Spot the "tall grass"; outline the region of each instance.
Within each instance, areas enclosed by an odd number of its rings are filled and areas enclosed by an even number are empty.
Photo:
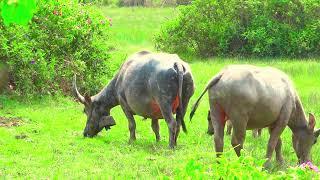
[[[111,31],[111,37],[113,44],[115,48],[112,52],[113,71],[116,71],[123,61],[131,54],[138,51],[143,50],[154,50],[153,43],[153,37],[154,33],[160,28],[161,23],[175,16],[177,12],[174,8],[148,8],[142,7],[122,8],[118,8],[100,7],[101,10],[104,11],[106,17],[111,19],[112,24]]]

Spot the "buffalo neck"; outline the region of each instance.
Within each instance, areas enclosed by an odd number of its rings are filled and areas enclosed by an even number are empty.
[[[108,111],[119,104],[118,100],[116,96],[115,89],[116,80],[114,77],[109,83],[109,84],[102,89],[99,93],[94,96],[93,97],[93,101],[99,102],[102,106],[104,106],[107,111]]]
[[[300,99],[297,96],[295,104],[296,107],[293,113],[292,114],[288,124],[289,127],[293,132],[294,133],[300,130],[307,130],[308,128],[308,122]]]

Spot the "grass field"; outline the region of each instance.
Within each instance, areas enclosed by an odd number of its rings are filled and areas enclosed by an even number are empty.
[[[160,126],[161,141],[156,143],[150,120],[142,120],[140,116],[135,117],[137,125],[137,142],[128,145],[129,132],[126,118],[119,107],[114,108],[111,113],[118,124],[107,132],[103,131],[96,138],[83,138],[82,133],[86,120],[82,105],[74,102],[71,97],[53,97],[35,98],[31,100],[22,100],[18,97],[8,97],[0,96],[0,117],[16,117],[20,126],[8,127],[0,127],[0,177],[40,178],[70,178],[99,177],[130,178],[136,177],[149,179],[157,177],[180,177],[192,174],[198,177],[215,174],[225,167],[220,166],[216,163],[212,140],[206,133],[207,123],[206,118],[209,105],[207,95],[203,100],[192,122],[187,121],[188,134],[181,133],[178,140],[178,147],[174,150],[168,149],[168,132],[166,123],[162,120]],[[249,63],[264,66],[272,66],[277,67],[288,73],[294,82],[302,100],[306,112],[313,112],[315,116],[320,118],[320,61],[312,60],[306,61],[285,59],[243,60],[214,58],[216,59],[199,60],[190,62],[197,90],[191,100],[192,105],[205,86],[208,80],[224,66],[230,64]],[[113,19],[113,35],[112,39],[118,47],[113,53],[115,64],[119,65],[123,61],[122,57],[141,49],[153,49],[152,36],[158,29],[161,23],[174,16],[176,10],[168,8],[164,9],[128,8],[115,9],[103,8],[105,15]],[[264,130],[261,137],[254,139],[248,130],[247,134],[244,153],[255,158],[254,163],[264,159],[268,137],[268,131]],[[278,167],[274,159],[273,168],[267,176],[279,174],[279,170],[286,172],[288,167],[296,165],[297,160],[291,144],[291,133],[288,127],[282,135],[283,141],[283,153],[285,160],[285,167]],[[225,144],[226,158],[231,162],[236,162],[237,158],[230,144],[230,137],[226,135]],[[320,145],[316,144],[312,151],[313,164],[320,165]],[[235,167],[230,164],[229,174],[244,175],[239,172],[234,172],[232,168],[239,170],[242,166]]]

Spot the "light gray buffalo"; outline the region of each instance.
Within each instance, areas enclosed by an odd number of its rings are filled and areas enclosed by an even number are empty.
[[[184,121],[184,117],[189,100],[194,92],[194,86],[191,71],[187,63],[183,62],[176,54],[156,53],[151,53],[144,50],[129,57],[125,63],[121,67],[119,71],[102,91],[93,96],[83,96],[78,92],[75,78],[73,84],[75,93],[80,102],[84,104],[87,117],[87,122],[83,133],[85,137],[90,137],[94,136],[104,128],[108,129],[115,123],[109,111],[115,106],[120,105],[129,122],[130,137],[129,142],[136,140],[135,132],[136,126],[134,115],[139,115],[145,118],[151,118],[152,122],[151,126],[156,136],[156,141],[160,140],[158,119],[165,119],[169,129],[169,145],[172,149],[176,144],[181,125],[184,132],[187,131]],[[176,112],[176,122],[173,116]]]
[[[290,80],[286,74],[277,69],[269,67],[259,67],[248,65],[230,65],[225,68],[219,73],[211,79],[199,98],[194,105],[190,114],[190,120],[195,112],[203,95],[208,91],[209,95],[210,113],[214,130],[214,140],[217,156],[223,151],[224,131],[225,124],[227,117],[233,123],[233,130],[231,143],[234,148],[237,155],[239,156],[245,139],[246,129],[269,128],[270,137],[268,143],[266,157],[268,159],[264,166],[269,167],[271,158],[274,151],[276,152],[276,158],[281,164],[283,161],[281,150],[281,141],[280,136],[287,125],[293,133],[292,138],[293,146],[300,163],[308,161],[312,147],[320,133],[319,129],[314,131],[316,121],[313,115],[309,113],[309,121],[308,121],[299,97]]]

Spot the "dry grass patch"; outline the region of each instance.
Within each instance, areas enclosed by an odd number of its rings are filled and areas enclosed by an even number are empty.
[[[0,115],[0,127],[6,127],[19,126],[21,125],[22,119],[19,117],[1,117]]]

